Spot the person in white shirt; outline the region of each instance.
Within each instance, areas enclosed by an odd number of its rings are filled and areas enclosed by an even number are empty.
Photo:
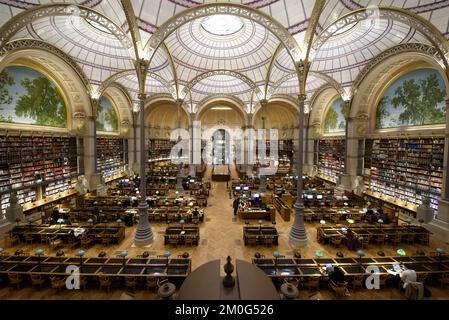
[[[404,284],[403,283],[403,288],[405,289],[409,283],[418,281],[417,280],[417,276],[415,271],[411,269],[404,269],[406,270],[401,270],[399,273],[401,280]]]

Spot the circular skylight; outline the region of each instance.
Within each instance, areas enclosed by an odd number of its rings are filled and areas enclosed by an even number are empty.
[[[217,14],[218,15],[213,15],[205,19],[201,22],[201,26],[204,30],[213,35],[220,36],[227,36],[232,35],[236,33],[242,29],[244,25],[243,21],[237,16]]]

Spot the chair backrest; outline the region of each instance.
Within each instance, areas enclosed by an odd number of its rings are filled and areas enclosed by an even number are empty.
[[[107,276],[100,276],[99,279],[100,284],[105,285],[111,284],[109,283],[111,282],[109,277]]]
[[[13,273],[8,273],[8,278],[11,280],[18,280],[20,279],[19,274]]]

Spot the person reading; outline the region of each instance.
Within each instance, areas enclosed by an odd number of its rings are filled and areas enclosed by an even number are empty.
[[[333,281],[336,284],[341,284],[345,282],[345,279],[343,271],[337,266],[335,266],[333,271],[329,274],[329,280]]]

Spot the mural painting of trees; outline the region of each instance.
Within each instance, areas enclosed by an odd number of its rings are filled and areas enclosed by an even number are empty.
[[[421,69],[408,74],[397,80],[386,92],[380,101],[376,113],[376,128],[391,128],[399,126],[419,126],[445,123],[446,113],[445,103],[446,93],[444,83],[441,77],[435,70],[429,69]]]
[[[324,132],[328,133],[345,132],[346,124],[344,116],[343,104],[341,99],[338,99],[331,104],[328,109],[324,122]]]
[[[387,105],[389,101],[389,98],[384,96],[385,97],[382,97],[377,108],[376,113],[376,128],[381,128],[385,126],[384,122],[386,121],[384,119],[389,117],[390,114],[387,109]]]
[[[0,122],[18,123],[58,127],[66,127],[67,117],[65,103],[60,93],[55,85],[42,74],[30,68],[19,66],[10,66],[0,72]]]
[[[97,126],[97,131],[114,132],[118,132],[118,118],[115,110],[110,100],[105,97],[101,97],[98,105],[97,112],[97,121],[96,119]]]
[[[60,94],[54,85],[46,77],[40,77],[34,80],[28,79],[21,80],[21,84],[26,90],[26,95],[21,96],[17,103],[15,110],[16,115],[22,117],[28,117],[35,120],[35,124],[42,125],[48,125],[56,127],[65,127],[67,118],[65,105]]]
[[[330,107],[326,115],[324,126],[324,129],[326,133],[328,133],[332,132],[337,128],[338,120],[338,115],[336,111],[331,107]]]

